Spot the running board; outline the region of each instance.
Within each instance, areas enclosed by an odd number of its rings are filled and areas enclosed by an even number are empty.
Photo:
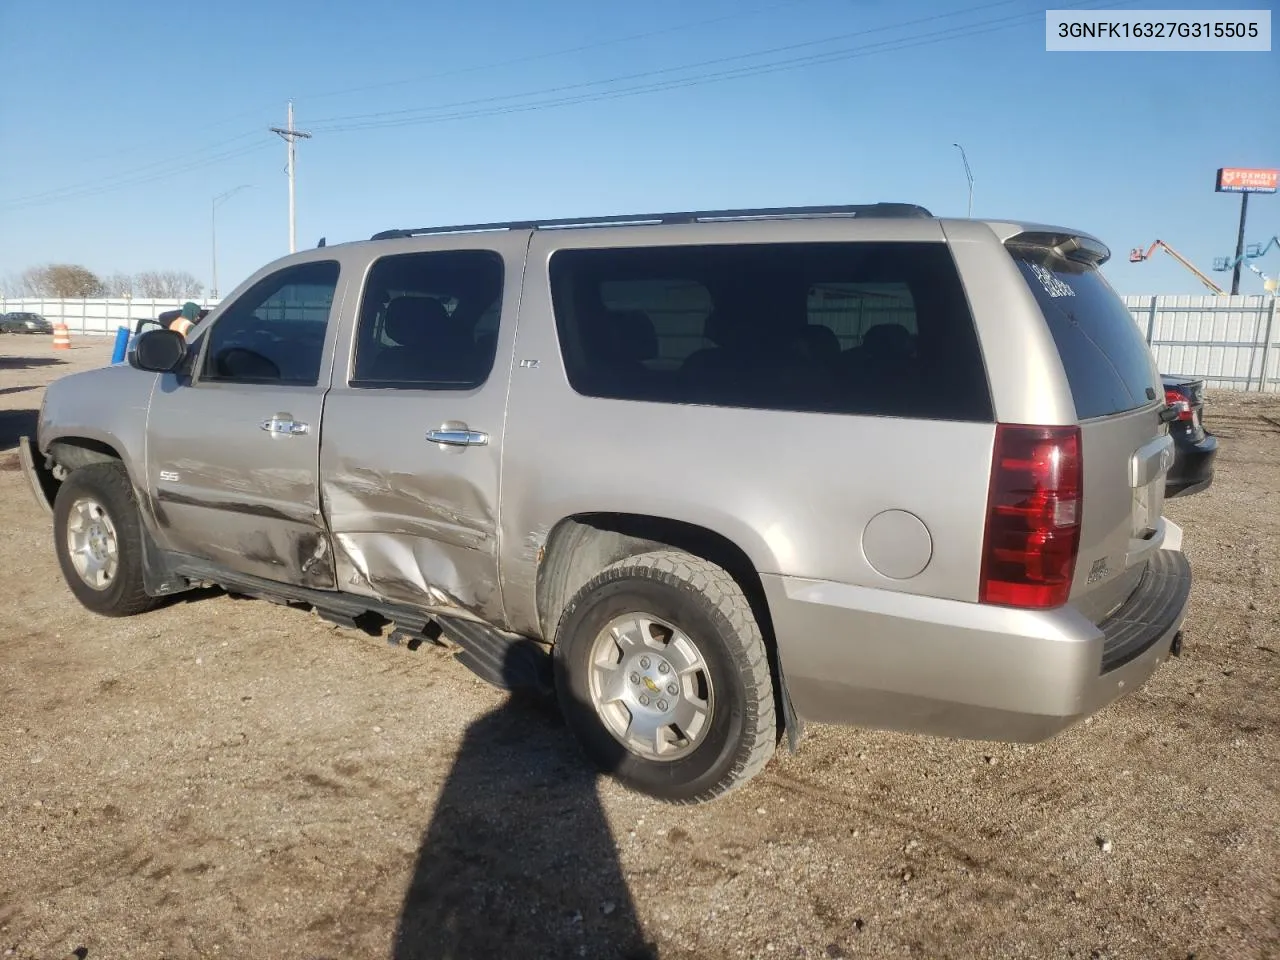
[[[551,659],[547,645],[464,618],[442,615],[430,616],[412,608],[345,593],[324,591],[237,573],[199,559],[184,556],[170,558],[173,572],[186,579],[214,584],[227,591],[277,603],[300,603],[311,607],[326,621],[379,636],[382,625],[378,620],[392,622],[394,634],[436,642],[432,624],[460,649],[453,657],[486,682],[505,690],[532,689],[545,694],[551,690]]]
[[[463,649],[455,658],[478,676],[501,689],[532,689],[547,693],[552,691],[551,660],[547,646],[517,635],[506,633],[489,626],[471,621],[439,615],[437,619],[445,636]]]

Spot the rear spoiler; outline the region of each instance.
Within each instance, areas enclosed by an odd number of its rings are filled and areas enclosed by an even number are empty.
[[[1029,247],[1050,251],[1063,258],[1096,266],[1100,266],[1110,259],[1111,253],[1107,246],[1095,238],[1082,234],[1039,232],[1023,232],[1008,238],[1005,242],[1008,247]]]

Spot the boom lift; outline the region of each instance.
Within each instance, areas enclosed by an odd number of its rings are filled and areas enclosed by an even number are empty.
[[[1237,263],[1243,259],[1248,267],[1250,261],[1265,257],[1272,247],[1280,247],[1280,236],[1273,236],[1264,246],[1259,243],[1249,244],[1241,257],[1220,257],[1215,259],[1214,270],[1219,272],[1233,270]]]
[[[1199,281],[1216,295],[1224,295],[1224,291],[1206,275],[1170,246],[1162,240],[1156,239],[1145,252],[1140,248],[1132,249],[1129,256],[1130,262],[1142,262],[1148,259],[1153,255],[1157,248],[1161,248],[1179,263],[1196,276]]]

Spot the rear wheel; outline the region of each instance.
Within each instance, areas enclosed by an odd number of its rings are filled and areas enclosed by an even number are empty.
[[[128,616],[151,609],[159,602],[147,595],[143,586],[141,520],[127,472],[122,464],[114,462],[92,464],[73,471],[59,487],[54,504],[54,525],[57,556],[66,582],[80,603],[93,612],[106,616]]]
[[[721,567],[680,551],[659,551],[624,559],[606,568],[575,595],[562,616],[554,647],[557,693],[567,721],[594,762],[628,787],[666,802],[688,803],[710,800],[744,783],[764,767],[775,749],[776,731],[773,686],[764,641],[742,589]]]

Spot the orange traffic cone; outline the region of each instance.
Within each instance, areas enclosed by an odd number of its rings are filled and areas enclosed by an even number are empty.
[[[71,343],[69,335],[69,329],[65,323],[56,323],[52,326],[54,331],[52,347],[56,350],[67,350],[71,349]]]

